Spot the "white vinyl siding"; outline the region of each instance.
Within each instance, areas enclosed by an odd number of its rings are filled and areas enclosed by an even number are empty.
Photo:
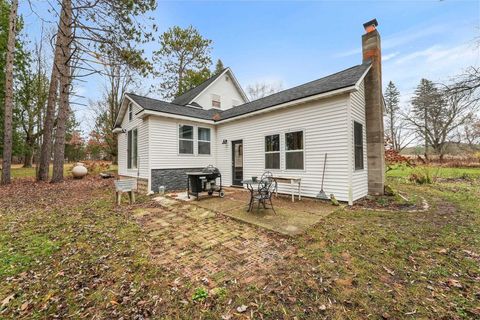
[[[221,76],[214,82],[203,92],[193,100],[205,109],[209,109],[213,107],[218,108],[224,110],[234,107],[234,101],[239,101],[238,105],[246,102],[234,83],[234,81],[231,77],[227,71],[226,73]],[[218,98],[219,106],[212,106],[213,96],[215,96],[217,100]]]
[[[142,110],[136,104],[132,104],[132,121],[129,120],[129,110],[128,106],[121,125],[122,129],[126,130],[125,133],[118,133],[118,171],[119,175],[125,176],[146,178],[150,178],[149,161],[149,148],[148,144],[149,138],[148,123],[148,119],[144,120],[138,118],[137,113]],[[128,160],[127,147],[128,131],[137,128],[137,168],[127,168]]]
[[[280,170],[269,170],[276,174],[282,174],[286,176],[298,176],[302,178],[302,195],[315,197],[320,189],[325,151],[328,153],[324,187],[328,194],[333,193],[339,200],[348,201],[348,142],[346,113],[347,113],[348,94],[339,97],[310,102],[276,111],[250,117],[217,125],[217,165],[222,173],[224,184],[231,184],[232,179],[231,156],[231,141],[238,140],[243,140],[244,159],[244,178],[261,175],[265,170],[265,135],[280,134],[281,140],[280,144],[281,148]],[[284,170],[285,166],[285,133],[303,130],[304,138],[304,170]],[[283,184],[279,184],[279,192],[289,193],[291,186]],[[222,139],[228,139],[228,144],[221,144]]]
[[[352,182],[352,196],[354,200],[364,197],[368,194],[367,148],[366,139],[366,126],[365,105],[364,82],[362,81],[359,86],[359,90],[350,94],[351,99],[350,102],[351,113],[350,134],[351,147],[350,154],[352,161],[351,160]],[[363,125],[363,170],[355,170],[354,135],[354,121]]]
[[[215,130],[213,126],[206,124],[180,120],[157,116],[149,116],[150,141],[150,161],[151,169],[195,168],[199,168],[204,167],[210,164],[215,165]],[[191,125],[194,129],[194,150],[193,154],[179,154],[178,150],[179,146],[178,131],[179,125]],[[198,154],[198,127],[211,129],[211,146],[210,155]]]

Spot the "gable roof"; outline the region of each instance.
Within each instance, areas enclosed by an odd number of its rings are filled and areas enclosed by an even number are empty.
[[[328,76],[267,96],[263,98],[242,104],[223,111],[214,108],[208,110],[180,104],[176,99],[170,103],[159,100],[141,96],[131,93],[126,93],[125,95],[145,110],[149,110],[157,112],[205,120],[218,121],[229,119],[239,116],[266,109],[282,104],[309,97],[342,89],[353,87],[363,78],[370,67],[370,63],[365,63],[344,70]],[[203,90],[207,87],[202,84]],[[214,78],[218,78],[217,74]]]
[[[183,94],[175,98],[172,102],[174,104],[187,106],[186,105],[192,104],[192,101],[200,95],[218,79],[226,73],[228,72],[230,76],[233,80],[233,83],[240,94],[243,98],[245,102],[249,101],[247,97],[230,68],[225,68],[219,73],[213,76],[206,80],[196,87],[189,90]]]
[[[209,78],[203,82],[199,85],[189,90],[183,94],[175,98],[172,102],[173,104],[182,105],[187,105],[193,100],[204,90],[209,86],[222,75],[223,75],[227,68],[225,68],[219,73]]]

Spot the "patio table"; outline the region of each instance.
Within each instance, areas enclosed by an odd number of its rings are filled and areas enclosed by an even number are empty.
[[[295,200],[295,185],[297,185],[298,189],[298,200],[301,200],[301,179],[300,177],[286,176],[273,176],[272,178],[275,180],[276,184],[275,193],[276,191],[276,196],[278,196],[278,182],[289,182],[292,187],[291,190],[291,198],[293,203]]]
[[[259,180],[254,181],[251,179],[245,179],[247,180],[242,180],[241,183],[247,186],[248,191],[249,189],[250,194],[250,198],[249,207],[248,211],[250,211],[251,203],[253,199],[254,194],[254,190],[255,190],[254,186],[258,186],[259,182]]]

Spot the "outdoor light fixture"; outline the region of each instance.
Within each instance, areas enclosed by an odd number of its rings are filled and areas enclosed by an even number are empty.
[[[227,139],[223,139],[222,144],[226,144],[225,145],[227,144]]]

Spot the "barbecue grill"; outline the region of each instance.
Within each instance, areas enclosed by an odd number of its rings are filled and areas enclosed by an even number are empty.
[[[213,193],[217,191],[220,197],[224,197],[224,192],[222,186],[222,177],[219,169],[211,165],[210,165],[197,172],[187,172],[187,194],[189,199],[191,194],[198,199],[200,192],[207,192],[210,197]],[[219,184],[217,184],[217,180],[219,180]]]

